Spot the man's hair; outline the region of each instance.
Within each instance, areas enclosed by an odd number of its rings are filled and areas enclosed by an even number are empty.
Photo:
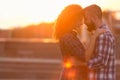
[[[84,7],[84,12],[88,12],[91,16],[95,16],[94,15],[98,17],[100,19],[102,19],[102,11],[100,7],[98,5],[94,4],[89,6],[85,8]]]

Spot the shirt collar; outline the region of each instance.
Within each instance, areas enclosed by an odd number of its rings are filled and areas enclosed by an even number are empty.
[[[105,29],[108,31],[111,31],[107,25],[105,24],[102,25],[98,28]]]
[[[99,27],[100,28],[106,28],[106,25],[104,24]]]

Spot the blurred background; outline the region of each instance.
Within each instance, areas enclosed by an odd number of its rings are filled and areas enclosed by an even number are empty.
[[[70,4],[78,4],[82,6],[83,8],[91,4],[96,4],[100,6],[102,8],[103,12],[103,17],[104,21],[108,24],[114,35],[116,39],[116,51],[115,49],[116,59],[117,70],[116,72],[117,76],[117,80],[120,76],[120,53],[119,55],[120,49],[120,10],[119,3],[120,5],[120,0],[0,0],[0,80],[52,80],[58,80],[62,69],[61,56],[61,54],[57,41],[53,39],[54,25],[55,21],[60,13],[63,9],[66,6]],[[86,35],[86,33],[83,34]]]

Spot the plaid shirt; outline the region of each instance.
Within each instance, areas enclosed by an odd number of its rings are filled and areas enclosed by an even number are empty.
[[[97,38],[95,47],[94,54],[95,56],[90,59],[88,63],[89,68],[93,70],[95,70],[96,80],[115,80],[115,56],[114,49],[115,45],[114,38],[112,34],[106,25],[104,25],[99,28],[103,28],[107,30],[107,32],[106,32],[103,34],[102,34]]]

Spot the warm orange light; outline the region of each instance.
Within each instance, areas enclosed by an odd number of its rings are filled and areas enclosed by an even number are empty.
[[[112,15],[116,20],[120,20],[120,11],[117,12],[117,11],[112,14]]]
[[[80,4],[83,8],[91,4],[96,4],[101,5],[102,8],[110,9],[110,10],[114,9],[112,10],[118,10],[120,9],[119,4],[120,4],[120,0],[117,0],[116,2],[113,0],[88,0],[90,1],[86,0],[0,0],[0,28],[6,29],[9,28],[13,27],[26,26],[32,24],[39,24],[41,22],[53,22],[58,16],[63,9],[65,7],[70,4]],[[110,3],[108,4],[105,3]]]
[[[75,78],[76,74],[76,70],[75,69],[71,69],[70,71],[69,69],[68,75],[67,73],[68,78],[73,79],[71,78]]]
[[[65,68],[71,68],[72,67],[72,63],[70,61],[66,61],[64,64]]]

